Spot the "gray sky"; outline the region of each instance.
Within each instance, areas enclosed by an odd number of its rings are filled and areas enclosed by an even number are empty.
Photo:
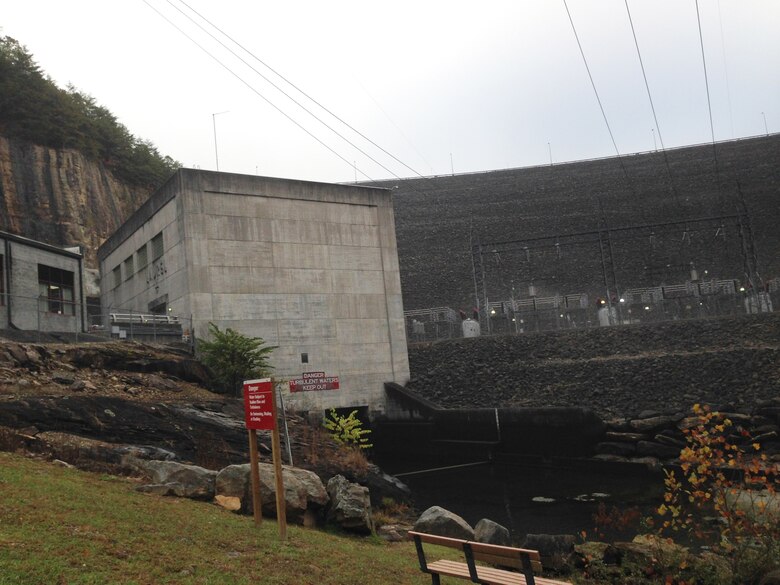
[[[546,164],[582,159],[616,154],[585,70],[562,0],[471,1],[293,1],[185,0],[188,4],[293,83],[412,169],[399,164],[298,94],[296,98],[384,166],[385,170],[313,119],[174,9],[174,5],[196,18],[179,0],[146,0],[230,67],[246,84],[224,69],[141,0],[29,0],[5,3],[0,20],[1,32],[25,44],[42,68],[61,86],[71,83],[111,110],[132,133],[155,143],[159,149],[187,166],[215,169],[214,120],[216,127],[220,171],[325,181],[349,181],[357,179],[442,174]],[[668,148],[711,140],[695,0],[632,0],[628,2],[657,114],[659,129],[653,119],[623,0],[567,0],[620,153],[652,150],[661,137]],[[780,131],[780,3],[776,0],[699,0],[716,140],[765,134]],[[334,155],[257,95],[261,94],[341,156]],[[259,72],[285,85],[259,63],[223,39]]]

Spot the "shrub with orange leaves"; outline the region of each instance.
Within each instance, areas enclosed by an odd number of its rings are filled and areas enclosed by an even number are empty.
[[[780,479],[780,467],[761,452],[761,445],[753,441],[749,433],[718,412],[698,404],[693,407],[693,416],[683,431],[687,443],[679,455],[680,471],[666,470],[664,502],[659,506],[654,523],[661,535],[672,536],[681,532],[687,533],[689,542],[705,547],[729,561],[736,583],[755,583],[765,571],[780,563],[780,495],[777,490]]]

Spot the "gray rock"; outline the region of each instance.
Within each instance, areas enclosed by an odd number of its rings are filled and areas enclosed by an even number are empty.
[[[9,344],[6,348],[12,359],[16,361],[18,364],[23,365],[30,361],[24,349],[20,346],[16,344]]]
[[[605,439],[609,442],[637,442],[646,439],[646,435],[642,433],[620,432],[611,431],[605,434]]]
[[[414,525],[414,530],[420,532],[455,538],[459,538],[469,540],[474,540],[474,530],[463,518],[445,509],[438,506],[432,506],[423,512]]]
[[[86,382],[82,380],[74,380],[70,385],[69,389],[74,392],[83,391],[86,387]]]
[[[540,554],[543,566],[556,569],[562,568],[566,563],[569,557],[573,551],[576,539],[573,535],[528,534],[523,544],[523,548],[537,550]]]
[[[407,538],[407,533],[411,530],[411,526],[399,524],[388,524],[377,528],[377,535],[384,540],[391,542],[404,542]]]
[[[136,491],[160,496],[169,496],[186,497],[186,489],[183,484],[176,482],[170,482],[172,483],[160,484],[148,484],[136,487]]]
[[[341,475],[336,475],[329,480],[327,486],[327,492],[330,497],[330,504],[327,515],[328,520],[336,524],[345,530],[353,532],[368,533],[372,532],[371,507],[369,491],[366,487],[350,482]]]
[[[179,483],[183,485],[183,491],[182,496],[194,499],[211,500],[215,494],[215,480],[218,472],[192,465],[188,465],[171,461],[165,461],[153,460],[149,461],[137,460],[137,466],[150,474],[154,483],[161,484]]]
[[[53,372],[51,376],[53,381],[60,384],[70,386],[75,382],[75,377],[73,373],[63,370],[58,370]]]
[[[673,416],[658,416],[642,419],[632,420],[630,423],[631,428],[640,432],[655,432],[673,426],[679,422],[684,417],[675,415]]]
[[[654,438],[655,442],[668,446],[675,447],[678,451],[686,446],[685,442],[676,438],[669,436],[665,434],[657,434]]]
[[[483,518],[478,522],[474,528],[475,538],[476,542],[505,546],[511,546],[512,544],[509,530],[503,526],[487,518]]]
[[[288,521],[302,523],[306,520],[306,512],[315,514],[328,503],[328,494],[318,476],[311,471],[283,466],[282,474],[285,496],[285,510]],[[215,484],[215,495],[240,498],[240,512],[246,514],[251,514],[253,509],[251,486],[251,477],[250,464],[227,466],[217,473]],[[272,517],[276,516],[276,491],[274,468],[272,464],[259,463],[260,493],[263,515]]]

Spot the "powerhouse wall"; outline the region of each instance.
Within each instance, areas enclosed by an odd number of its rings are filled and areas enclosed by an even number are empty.
[[[339,377],[341,389],[287,394],[287,400],[295,409],[319,411],[333,407],[366,407],[373,413],[386,412],[383,382],[406,382],[409,373],[392,202],[388,190],[181,169],[99,249],[102,303],[113,311],[130,310],[164,313],[192,320],[192,329],[197,338],[208,337],[208,323],[232,328],[278,346],[271,357],[277,377],[298,378],[305,372],[320,372]]]

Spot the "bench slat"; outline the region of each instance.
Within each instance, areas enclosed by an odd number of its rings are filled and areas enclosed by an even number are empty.
[[[475,542],[418,532],[410,531],[408,537],[415,540],[422,571],[429,573],[454,577],[473,581],[472,571],[476,571],[478,582],[493,585],[528,585],[524,573],[537,585],[571,585],[566,582],[533,576],[530,569],[537,573],[541,573],[542,568],[538,551]],[[457,549],[464,553],[467,563],[443,559],[428,563],[422,548],[422,542]],[[515,568],[523,572],[514,572],[489,566],[475,565],[474,560],[501,566]],[[525,571],[524,562],[530,565],[529,571]]]
[[[499,555],[517,559],[520,553],[525,554],[533,561],[540,561],[540,556],[537,550],[525,549],[482,543],[470,541],[470,545],[475,553],[484,553],[497,556]]]
[[[491,554],[474,552],[474,559],[478,561],[495,565],[510,567],[521,570],[524,568],[523,565],[522,560],[518,554],[512,557],[501,555],[495,555]],[[538,560],[533,560],[532,556],[531,565],[534,573],[538,574],[542,572],[542,563]],[[475,543],[471,543],[472,548]]]
[[[409,530],[408,535],[410,538],[419,537],[422,542],[425,542],[430,544],[454,548],[461,550],[463,549],[463,545],[467,543],[468,541],[461,539],[446,537],[425,533],[410,531]]]

